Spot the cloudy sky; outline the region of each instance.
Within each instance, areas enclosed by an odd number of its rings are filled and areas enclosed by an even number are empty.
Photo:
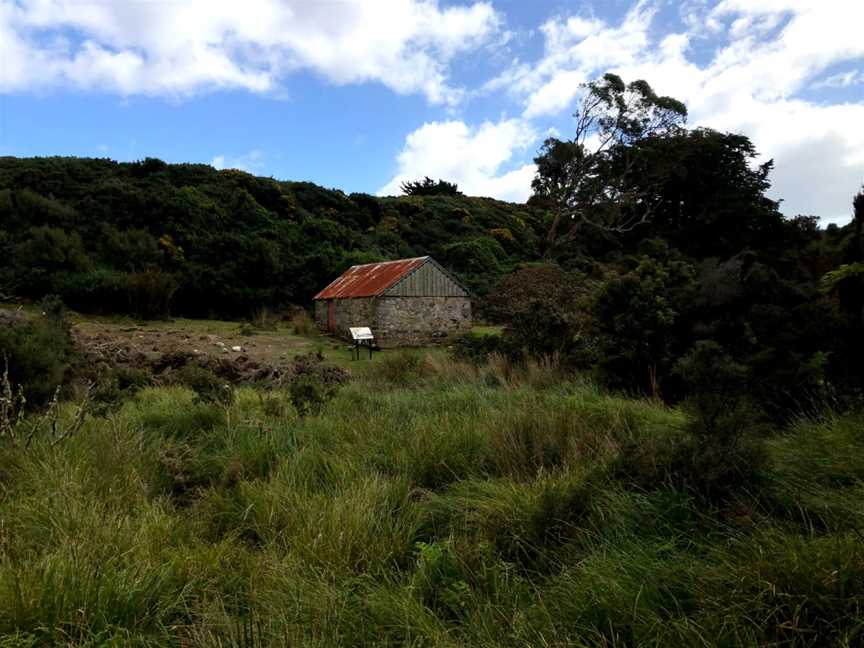
[[[839,223],[849,221],[851,196],[864,181],[864,0],[606,0],[561,2],[530,0],[331,0],[0,0],[0,155],[78,155],[130,160],[151,156],[174,162],[204,162],[284,179],[309,180],[330,187],[381,194],[397,193],[401,181],[427,175],[457,182],[466,193],[522,201],[529,196],[533,154],[547,135],[569,136],[579,84],[613,70],[627,80],[645,78],[656,90],[687,102],[691,124],[747,133],[764,157],[776,160],[772,191],[787,215],[815,214]]]

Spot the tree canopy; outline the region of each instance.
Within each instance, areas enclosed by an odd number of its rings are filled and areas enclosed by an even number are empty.
[[[310,183],[278,181],[233,170],[220,171],[203,164],[169,164],[153,158],[123,164],[104,159],[0,157],[0,295],[37,299],[47,294],[58,293],[70,307],[83,311],[139,312],[144,287],[172,292],[172,313],[193,316],[244,316],[264,306],[278,308],[293,304],[308,304],[313,295],[352,264],[429,254],[457,273],[473,292],[481,294],[516,265],[536,258],[542,210],[485,198],[465,198],[450,182],[425,180],[403,197],[381,198],[326,189]]]
[[[458,189],[457,184],[440,179],[436,181],[427,176],[422,180],[402,182],[401,187],[403,194],[417,196],[434,196],[438,195],[457,196],[463,195]]]

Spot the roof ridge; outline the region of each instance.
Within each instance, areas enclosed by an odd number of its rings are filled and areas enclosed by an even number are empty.
[[[369,266],[391,264],[396,263],[400,263],[412,261],[417,261],[423,259],[427,259],[432,258],[428,255],[423,255],[425,256],[403,258],[401,259],[396,259],[385,261],[372,262],[363,264],[356,264],[351,266],[351,268],[360,268]]]

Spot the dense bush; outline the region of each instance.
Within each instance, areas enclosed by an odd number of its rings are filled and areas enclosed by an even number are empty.
[[[72,158],[0,159],[0,249],[13,252],[0,255],[0,293],[33,299],[59,290],[75,309],[163,317],[169,291],[163,281],[157,290],[150,270],[173,276],[178,286],[173,309],[178,315],[248,317],[265,307],[280,311],[295,303],[306,307],[312,296],[350,265],[386,259],[429,254],[457,273],[474,290],[483,294],[504,271],[536,257],[537,228],[543,219],[539,210],[488,199],[464,197],[447,182],[419,183],[416,195],[383,198],[324,189],[310,183],[281,182],[236,171],[218,171],[205,165],[172,165],[156,160],[128,163]],[[119,296],[120,277],[129,275],[131,299]],[[506,248],[498,243],[503,231],[508,232]]]
[[[496,287],[485,303],[485,307],[492,320],[506,322],[508,338],[514,346],[535,354],[566,353],[571,351],[584,334],[586,297],[596,284],[578,273],[567,272],[555,265],[546,264],[524,267],[504,278]]]
[[[225,380],[216,375],[212,370],[193,363],[188,363],[177,370],[173,375],[174,380],[192,390],[198,402],[210,404],[217,404],[223,406],[230,406],[235,396],[233,386]]]
[[[172,300],[178,288],[177,280],[174,275],[157,269],[152,268],[145,271],[130,275],[128,279],[128,291],[131,308],[131,312],[144,319],[163,319],[169,317]]]
[[[8,363],[9,378],[14,385],[23,387],[29,406],[36,407],[46,404],[67,379],[77,359],[69,328],[60,303],[55,299],[46,299],[42,304],[42,314],[35,317],[21,317],[7,311],[0,311],[0,364],[5,369]]]
[[[510,350],[508,342],[502,336],[490,334],[474,333],[467,333],[457,338],[454,342],[452,347],[454,355],[460,359],[467,360],[478,365],[485,364],[492,354],[502,354],[507,355]]]
[[[89,272],[59,273],[52,277],[52,290],[71,308],[80,312],[97,313],[111,313],[126,312],[129,308],[129,276],[124,273],[99,267]]]
[[[328,401],[332,400],[337,388],[332,384],[324,383],[315,376],[307,374],[302,374],[295,377],[290,384],[290,399],[297,413],[301,417],[319,414]]]
[[[659,393],[687,339],[686,312],[691,306],[695,294],[694,271],[689,263],[675,259],[661,260],[648,257],[633,259],[633,267],[622,273],[610,277],[600,289],[591,307],[593,336],[597,343],[598,369],[605,383],[621,388],[636,388],[644,392]]]

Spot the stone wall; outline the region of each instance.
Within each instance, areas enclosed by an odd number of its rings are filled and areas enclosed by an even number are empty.
[[[472,326],[471,301],[466,297],[397,297],[386,296],[373,298],[336,299],[334,303],[335,336],[351,340],[349,327],[369,326],[372,330],[378,345],[383,347],[406,346],[422,346],[441,342],[451,336],[470,331]],[[314,305],[316,323],[321,330],[327,331],[328,300],[317,300]]]
[[[374,328],[374,306],[372,298],[354,298],[352,299],[340,299],[334,300],[334,317],[335,329],[332,333],[336,336],[351,340],[350,327],[367,326]],[[328,300],[317,300],[314,305],[316,326],[321,330],[328,333]]]
[[[335,326],[334,335],[351,340],[350,327],[368,326],[375,329],[374,315],[374,298],[355,298],[351,299],[334,299],[334,314]],[[328,331],[328,300],[316,300],[315,305],[315,317],[316,325],[323,331]]]
[[[374,317],[374,298],[353,298],[335,300],[335,317],[336,329],[335,334],[340,337],[351,340],[351,336],[349,328],[352,327],[368,326],[374,330],[375,326]]]
[[[451,336],[470,331],[472,324],[471,303],[468,297],[379,297],[376,304],[377,316],[375,323],[372,327],[378,343],[381,347],[404,346],[420,346],[440,342]]]
[[[327,300],[316,300],[314,303],[314,318],[317,326],[320,330],[325,331],[327,330]]]

